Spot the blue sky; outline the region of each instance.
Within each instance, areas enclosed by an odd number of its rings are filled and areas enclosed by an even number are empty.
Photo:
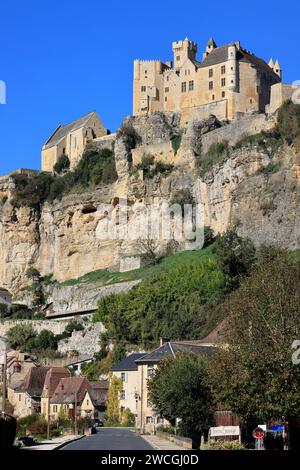
[[[0,105],[0,175],[20,167],[40,168],[40,152],[42,144],[60,122],[65,124],[94,109],[98,112],[105,126],[113,131],[118,127],[124,116],[132,113],[132,71],[134,58],[172,60],[171,42],[187,36],[198,43],[199,58],[208,38],[212,35],[219,46],[239,39],[243,46],[267,60],[272,56],[274,60],[278,57],[284,73],[284,81],[291,82],[300,78],[300,53],[298,33],[300,6],[298,1],[292,0],[284,8],[282,2],[255,0],[251,2],[232,1],[168,0],[152,0],[148,2],[139,0],[115,1],[90,0],[86,2],[75,0],[15,0],[11,2],[3,0],[0,7],[0,80],[5,81],[7,89],[7,105]]]

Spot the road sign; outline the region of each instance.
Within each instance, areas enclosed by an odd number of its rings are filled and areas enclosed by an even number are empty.
[[[253,430],[253,437],[257,439],[263,439],[265,435],[265,433],[263,429],[259,427],[258,427]]]

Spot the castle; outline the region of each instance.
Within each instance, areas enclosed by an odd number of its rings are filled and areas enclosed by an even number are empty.
[[[271,102],[271,91],[273,86],[281,83],[282,73],[278,60],[274,63],[272,58],[268,64],[263,60],[241,47],[240,42],[234,42],[228,45],[218,47],[213,38],[208,41],[201,62],[197,60],[197,44],[187,38],[183,41],[173,42],[172,47],[175,60],[168,62],[134,60],[134,67],[133,106],[135,115],[143,115],[157,111],[175,111],[188,118],[192,109],[196,107],[203,111],[203,119],[210,114],[214,114],[220,119],[232,120],[245,113],[252,112],[260,112],[264,113]],[[275,95],[277,96],[281,91],[280,85]]]
[[[249,113],[274,113],[282,103],[291,97],[294,90],[293,86],[282,83],[282,71],[278,61],[270,60],[268,64],[263,60],[241,47],[240,41],[218,47],[213,38],[208,41],[200,63],[197,58],[197,44],[187,38],[183,41],[173,42],[174,60],[165,63],[155,60],[146,61],[134,60],[133,101],[133,115],[144,116],[157,111],[166,112],[179,112],[183,128],[188,121],[203,120],[214,114],[219,120],[231,121]],[[96,112],[92,112],[64,126],[59,125],[42,147],[42,171],[53,171],[55,164],[61,155],[67,155],[70,161],[70,169],[74,168],[80,160],[87,144],[95,139],[108,141],[110,147],[115,134],[108,137],[108,132]]]

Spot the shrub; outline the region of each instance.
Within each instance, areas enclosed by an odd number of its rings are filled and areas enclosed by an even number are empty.
[[[172,164],[168,164],[158,161],[158,163],[157,161],[151,170],[150,170],[148,174],[149,178],[152,178],[158,174],[164,174],[165,176],[172,172],[173,168],[173,166]]]
[[[245,147],[252,147],[256,146],[267,154],[271,157],[278,151],[283,142],[281,135],[276,127],[274,130],[266,132],[267,131],[262,131],[261,133],[248,136],[242,138],[234,147],[234,149],[237,149]]]
[[[226,160],[229,156],[229,146],[228,141],[224,140],[224,141],[212,144],[206,154],[201,156],[199,163],[200,169],[200,175],[203,176],[216,164]]]
[[[108,184],[113,183],[117,178],[114,156],[113,152],[108,149],[104,149],[100,150],[91,144],[87,146],[82,158],[75,169],[61,176],[55,176],[43,173],[36,175],[13,174],[15,186],[13,194],[12,203],[15,208],[26,206],[39,210],[46,201],[52,202],[56,199],[61,199],[62,196],[69,193],[75,189],[83,189],[103,183]]]
[[[122,416],[122,424],[127,427],[131,427],[135,426],[135,416],[128,407],[123,411]]]
[[[170,202],[171,205],[175,204],[179,204],[182,208],[183,209],[185,204],[193,204],[194,199],[190,189],[189,188],[185,188],[177,191],[175,193],[172,197],[171,201]]]
[[[269,162],[267,166],[259,168],[257,172],[258,174],[261,173],[262,173],[266,175],[277,172],[280,168],[281,167],[281,163],[279,162],[276,163],[271,161],[272,162]]]
[[[142,170],[146,172],[148,172],[153,164],[154,160],[154,156],[149,153],[145,153],[142,155],[141,162],[137,165],[137,169]]]
[[[222,440],[218,440],[218,441],[208,443],[201,446],[201,449],[204,450],[245,450],[245,447],[237,440],[226,441]]]
[[[40,272],[35,268],[33,267],[31,267],[26,270],[26,275],[29,279],[34,280],[40,280],[41,278]]]
[[[175,155],[176,155],[181,145],[182,136],[181,134],[177,134],[173,136],[172,136],[171,140],[171,144]]]
[[[290,145],[294,143],[299,150],[300,146],[300,105],[294,104],[291,100],[287,100],[280,108],[278,114],[278,129],[282,138]]]
[[[140,141],[140,137],[132,125],[133,124],[127,123],[123,123],[118,130],[117,135],[117,139],[122,138],[126,140],[127,145],[129,149],[131,149],[135,148]]]
[[[174,427],[173,427],[169,425],[167,426],[159,425],[158,427],[157,425],[156,431],[159,432],[163,432],[173,435],[175,434],[175,430]]]
[[[73,319],[66,325],[65,332],[71,335],[73,331],[80,331],[84,330],[84,326],[79,322],[77,320]]]
[[[210,245],[214,242],[216,238],[214,232],[212,228],[208,226],[204,226],[204,243],[203,248],[204,248]]]
[[[70,161],[67,155],[63,154],[59,156],[57,161],[55,165],[54,166],[54,172],[59,174],[68,170],[70,166]]]

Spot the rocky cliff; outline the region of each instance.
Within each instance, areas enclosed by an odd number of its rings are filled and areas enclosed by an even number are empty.
[[[257,244],[270,243],[294,249],[299,247],[299,228],[300,222],[299,189],[300,156],[291,146],[284,145],[275,149],[253,142],[235,147],[238,141],[248,135],[270,130],[275,126],[275,118],[262,115],[249,116],[231,124],[219,123],[214,117],[204,123],[196,120],[190,123],[181,123],[179,115],[156,113],[148,117],[131,117],[126,119],[122,131],[118,134],[114,147],[118,179],[115,183],[94,188],[85,192],[69,194],[51,204],[47,202],[38,210],[28,207],[13,207],[14,181],[11,176],[0,177],[0,285],[15,292],[28,283],[25,274],[28,267],[34,266],[43,274],[52,273],[55,280],[62,281],[99,269],[119,270],[120,266],[137,267],[133,261],[139,253],[136,242],[121,240],[104,240],[99,237],[108,217],[107,205],[112,206],[112,213],[119,211],[120,198],[128,198],[128,220],[133,224],[139,223],[141,204],[170,202],[178,190],[183,189],[190,191],[195,200],[204,203],[205,225],[211,226],[215,232],[221,232],[234,223],[239,233],[250,238]],[[225,156],[209,166],[204,173],[199,171],[199,165],[212,144],[225,140],[229,140],[230,147]],[[158,172],[149,178],[137,163],[146,153],[151,153],[155,162],[161,162],[173,169],[169,173]]]

